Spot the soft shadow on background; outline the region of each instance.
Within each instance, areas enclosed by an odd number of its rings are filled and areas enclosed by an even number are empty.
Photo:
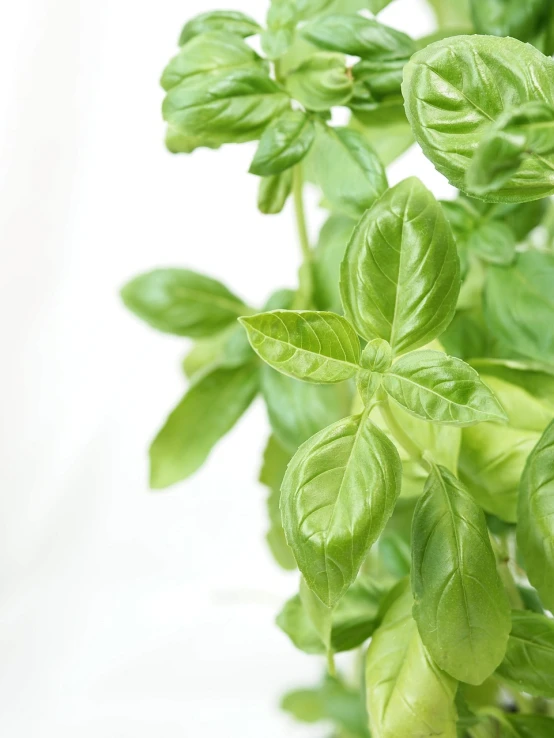
[[[134,274],[158,266],[188,266],[219,278],[254,306],[276,287],[294,286],[298,255],[291,211],[270,218],[256,212],[256,178],[246,174],[255,144],[174,157],[164,151],[159,73],[175,50],[180,26],[192,15],[218,7],[239,9],[262,21],[267,5],[259,0],[162,0],[138,3],[127,0],[22,0],[0,10],[0,241],[2,250],[0,312],[3,347],[0,375],[2,389],[0,535],[0,733],[8,738],[68,737],[139,738],[190,736],[241,738],[291,738],[323,734],[293,723],[277,709],[281,692],[318,681],[322,667],[319,659],[297,652],[274,624],[275,613],[297,587],[297,577],[277,570],[265,547],[265,490],[255,481],[268,423],[257,403],[194,478],[161,494],[147,491],[147,442],[186,388],[179,364],[187,342],[153,332],[124,311],[117,289]],[[397,0],[379,18],[417,37],[433,28],[429,10],[416,0]],[[418,151],[412,150],[394,165],[389,176],[393,184],[414,171],[440,196],[450,189]],[[323,219],[313,202],[309,215],[314,232]]]

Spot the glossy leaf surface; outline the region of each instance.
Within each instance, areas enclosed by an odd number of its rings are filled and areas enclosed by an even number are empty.
[[[263,176],[268,176],[278,174],[302,160],[309,150],[315,137],[315,129],[313,123],[305,113],[291,110],[285,113],[270,124],[263,134],[250,168],[251,173]]]
[[[368,339],[383,338],[389,342],[396,353],[401,353],[428,343],[445,329],[453,317],[459,290],[459,261],[452,232],[440,205],[418,179],[410,178],[388,190],[364,216],[354,231],[341,268],[341,292],[345,312],[359,333]]]
[[[322,431],[302,445],[290,463],[283,483],[281,509],[287,540],[293,551],[299,567],[311,589],[329,606],[335,605],[355,579],[366,552],[375,541],[392,513],[400,491],[401,471],[399,458],[395,448],[382,432],[363,416],[352,416],[336,423]]]
[[[292,189],[292,170],[287,170],[279,174],[265,177],[260,180],[258,196],[258,208],[262,213],[270,215],[279,214],[283,209]]]
[[[422,639],[437,665],[461,681],[479,685],[498,667],[504,656],[511,625],[508,601],[498,574],[483,512],[456,478],[443,467],[434,467],[414,513],[412,555],[412,587],[414,594],[414,615]]]

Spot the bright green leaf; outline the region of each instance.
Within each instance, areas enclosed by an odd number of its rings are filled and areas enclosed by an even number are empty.
[[[267,30],[263,31],[261,37],[262,48],[269,59],[273,60],[277,59],[287,52],[294,40],[296,26],[299,19],[298,9],[296,0],[271,0],[270,7],[267,16]]]
[[[241,12],[229,10],[224,10],[220,11],[213,11],[201,14],[195,17],[186,23],[182,30],[179,41],[179,45],[182,46],[187,43],[196,36],[207,32],[218,31],[223,31],[245,38],[256,34],[261,30],[256,21]]]
[[[325,111],[335,106],[345,105],[351,97],[353,88],[352,78],[347,71],[344,57],[339,54],[321,52],[314,54],[288,75],[285,81],[288,92],[308,110],[317,111]]]
[[[171,414],[150,447],[151,487],[155,489],[165,488],[190,476],[202,465],[215,445],[235,424],[248,407],[257,393],[259,384],[259,371],[255,363],[232,369],[218,369],[202,378],[192,386]]]
[[[260,182],[258,197],[258,209],[263,213],[268,215],[279,214],[282,210],[292,190],[292,170],[287,170],[279,174],[267,177],[263,177]]]
[[[289,376],[316,383],[331,383],[345,380],[357,374],[360,353],[360,346],[356,333],[346,319],[333,313],[309,311],[273,311],[243,318],[241,322],[246,329],[252,346],[258,355],[272,367]]]
[[[504,37],[508,36],[530,42],[546,19],[550,4],[550,0],[510,0],[470,0],[472,19],[477,33]]]
[[[388,190],[364,216],[356,228],[349,244],[341,269],[341,292],[345,312],[359,333],[369,340],[379,337],[388,341],[397,354],[427,344],[445,329],[453,317],[460,284],[458,255],[452,232],[440,205],[418,179],[410,178]]]
[[[134,278],[122,288],[121,295],[124,303],[129,310],[159,331],[195,338],[213,335],[233,323],[249,309],[219,281],[186,269],[157,269]]]
[[[412,586],[415,601],[414,615],[422,639],[437,665],[459,680],[473,684],[481,684],[499,665],[504,655],[511,625],[508,600],[496,568],[496,561],[490,542],[484,514],[458,480],[443,467],[433,467],[423,494],[414,512],[412,555]]]
[[[322,310],[329,310],[336,313],[342,312],[342,305],[340,297],[339,282],[340,266],[349,240],[355,225],[355,220],[341,215],[331,215],[322,227],[317,244],[313,252],[313,274],[315,285],[315,297],[318,308]]]
[[[398,359],[392,367],[383,375],[383,385],[388,394],[407,411],[422,419],[440,423],[466,426],[489,420],[503,421],[507,419],[501,405],[489,388],[481,381],[477,372],[463,361],[436,351],[426,350],[408,354]]]
[[[270,124],[263,134],[250,168],[251,173],[262,176],[268,176],[278,174],[302,160],[309,150],[315,138],[315,128],[313,123],[305,113],[291,110],[285,113]]]
[[[329,606],[335,605],[355,579],[366,552],[378,537],[391,514],[400,491],[401,471],[398,455],[392,443],[364,416],[353,416],[338,422],[322,431],[301,446],[289,465],[283,484],[281,508],[284,528],[298,565],[308,584],[323,602]]]

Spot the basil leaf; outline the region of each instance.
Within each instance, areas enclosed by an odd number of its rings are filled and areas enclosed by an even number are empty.
[[[407,115],[416,139],[435,166],[453,185],[463,190],[467,189],[465,175],[475,150],[491,124],[497,120],[507,108],[520,106],[530,102],[543,102],[554,106],[554,61],[530,46],[514,39],[477,36],[458,36],[435,43],[416,53],[405,67],[403,87]],[[541,198],[554,192],[554,155],[542,157],[529,155],[515,174],[496,191],[480,195],[484,199],[492,201],[519,202]]]
[[[332,4],[334,0],[297,0],[298,12],[300,19],[306,19],[312,16],[323,12]]]
[[[542,432],[554,415],[553,410],[520,387],[515,386],[495,377],[484,375],[484,380],[499,399],[508,417],[508,426],[487,423],[464,430],[459,470],[461,479],[478,502],[485,510],[508,522],[515,522],[517,518],[517,503],[520,480],[528,456],[536,444]]]
[[[313,111],[326,111],[332,107],[346,104],[352,95],[353,86],[352,79],[346,68],[344,57],[340,54],[322,53],[316,53],[289,74],[285,81],[288,92],[306,108]]]
[[[349,217],[358,219],[388,187],[386,175],[383,165],[372,148],[362,135],[356,131],[340,127],[333,128],[320,126],[312,150],[314,175],[315,181],[322,190],[332,209]]]
[[[360,347],[357,335],[346,319],[333,313],[309,311],[273,311],[242,318],[241,323],[245,328],[252,346],[258,355],[271,366],[286,375],[314,383],[333,383],[353,377],[357,373],[360,354]]]
[[[313,253],[313,274],[315,286],[315,297],[318,308],[322,310],[329,310],[336,313],[342,313],[342,305],[340,297],[339,282],[340,265],[355,224],[353,219],[340,215],[331,215],[324,224],[320,231],[318,241]]]
[[[554,733],[554,718],[542,715],[508,715],[506,718],[515,734],[511,732],[501,735],[501,738],[550,738]]]
[[[554,421],[546,429],[538,443],[528,459],[522,479],[518,507],[518,516],[517,541],[524,558],[530,582],[537,590],[546,607],[550,610],[554,610],[554,513],[553,505],[554,495]]]
[[[316,631],[321,639],[327,653],[332,652],[331,645],[332,619],[332,608],[323,603],[308,586],[303,577],[300,583],[299,597],[303,607],[308,617],[314,626]]]
[[[165,488],[188,477],[200,468],[217,442],[232,428],[251,403],[258,391],[259,373],[255,364],[229,369],[216,369],[193,385],[170,415],[150,447],[151,487],[155,489]]]
[[[266,405],[271,428],[281,444],[292,454],[297,450],[299,446],[319,431],[349,414],[351,403],[351,389],[347,384],[333,385],[318,385],[299,381],[286,376],[264,364],[261,368],[261,384],[262,394]]]
[[[211,139],[205,136],[193,136],[177,131],[172,125],[168,124],[165,139],[165,145],[169,152],[173,154],[180,154],[178,153],[188,154],[200,147],[204,147],[214,149],[220,148],[221,144],[216,138]]]
[[[267,29],[262,33],[261,38],[262,48],[269,59],[274,60],[285,54],[292,44],[294,39],[296,26],[299,19],[297,4],[295,0],[271,0],[271,4],[267,16]]]
[[[441,736],[445,738],[456,738],[456,711],[454,702],[458,683],[433,662],[422,642],[411,614],[413,597],[407,587],[403,594],[394,601],[384,618],[383,622],[373,636],[367,653],[366,670],[366,681],[368,708],[372,733],[379,738],[406,738],[407,725],[411,735],[426,738]]]
[[[392,360],[392,350],[389,344],[381,339],[375,339],[367,344],[362,353],[360,363],[363,368],[358,372],[357,379],[357,383],[358,391],[366,407],[381,384],[381,373],[387,371],[390,367]]]
[[[457,311],[452,322],[447,329],[441,336],[441,343],[448,354],[453,355],[466,361],[473,358],[488,355],[489,337],[482,310],[475,308],[473,309],[465,309]]]
[[[499,402],[491,391],[480,379],[478,373],[462,360],[447,356],[439,351],[426,350],[408,354],[398,359],[392,367],[383,375],[383,385],[388,394],[408,412],[422,419],[440,423],[466,426],[489,420],[506,421],[507,417]]]
[[[319,48],[335,51],[362,58],[386,60],[403,58],[407,60],[416,51],[413,41],[405,34],[378,22],[359,15],[337,15],[327,15],[311,22],[302,27],[301,32],[302,36]]]
[[[498,36],[508,36],[525,41],[530,41],[545,21],[549,6],[549,0],[527,0],[524,4],[517,0],[470,0],[472,19],[477,33]]]
[[[512,611],[512,627],[504,660],[498,668],[497,673],[502,679],[519,691],[523,691],[537,696],[554,697],[554,684],[551,677],[554,672],[554,620],[543,615],[525,611]]]
[[[498,667],[504,655],[510,629],[510,613],[508,601],[498,574],[484,515],[467,491],[445,467],[433,467],[423,494],[418,503],[414,515],[412,538],[412,587],[414,594],[414,616],[422,639],[437,665],[459,680],[473,684],[480,684]]]
[[[201,14],[195,17],[186,23],[182,30],[179,41],[179,45],[182,46],[198,35],[208,32],[217,31],[224,31],[245,38],[256,34],[261,30],[259,25],[250,17],[238,11],[224,10],[222,11],[213,11]]]
[[[409,124],[406,118],[401,100],[385,104],[373,104],[369,109],[362,111],[354,107],[353,103],[359,86],[355,85],[353,98],[349,105],[354,112],[355,117],[350,121],[350,127],[360,132],[377,153],[383,163],[386,167],[394,161],[414,143],[414,138]]]
[[[271,120],[289,108],[289,98],[274,81],[269,78],[265,72],[255,68],[238,68],[229,71],[197,76],[187,80],[168,91],[162,106],[164,120],[178,132],[209,143],[215,140],[221,143],[249,141],[258,138]]]
[[[162,75],[161,84],[164,90],[168,91],[188,79],[197,75],[203,75],[215,72],[221,72],[239,68],[254,68],[267,73],[267,63],[238,36],[224,32],[211,32],[196,36],[169,62]]]
[[[290,639],[295,646],[300,650],[309,654],[326,654],[326,647],[312,621],[308,615],[303,605],[299,595],[296,595],[286,602],[276,619],[277,625]]]
[[[488,270],[484,296],[484,308],[485,318],[489,328],[509,356],[515,357],[519,356],[554,365],[554,325],[552,319],[554,304],[552,286],[554,279],[554,255],[536,252],[519,253],[514,264],[508,268],[492,267]]]
[[[260,183],[258,197],[258,208],[262,213],[270,215],[279,214],[282,210],[292,190],[292,183],[293,177],[292,170],[287,170],[279,174],[261,178]]]
[[[315,129],[313,123],[307,115],[300,111],[288,111],[272,122],[264,132],[250,168],[250,172],[257,175],[266,176],[278,174],[302,160],[309,150],[315,138]]]
[[[291,454],[282,447],[275,437],[271,436],[264,451],[262,467],[260,471],[259,481],[270,489],[270,493],[267,500],[267,508],[270,527],[266,535],[266,540],[276,562],[285,570],[296,570],[296,564],[291,550],[286,541],[282,524],[280,510],[280,489]]]
[[[190,379],[196,380],[205,373],[219,367],[233,367],[240,366],[251,361],[255,356],[241,327],[237,322],[215,335],[197,340],[183,361],[182,366],[185,375]]]
[[[403,69],[407,58],[392,60],[363,60],[357,63],[352,69],[355,85],[354,94],[357,99],[352,101],[351,107],[356,110],[366,106],[369,110],[375,107],[375,103],[391,97],[400,98]]]
[[[394,508],[400,489],[401,469],[397,452],[385,435],[363,416],[352,416],[329,426],[302,445],[290,463],[282,487],[281,509],[286,536],[308,585],[327,606],[335,605],[355,579],[365,554],[381,533]]]
[[[530,362],[522,362],[498,359],[475,359],[470,362],[480,373],[489,377],[494,377],[506,383],[520,387],[533,397],[538,399],[547,409],[554,410],[554,369],[549,369],[541,364]]]
[[[185,269],[158,269],[135,277],[121,289],[121,296],[125,306],[140,318],[159,331],[194,338],[213,335],[233,323],[248,310],[242,301],[234,295],[221,283],[204,275]]]
[[[460,284],[458,255],[452,232],[440,205],[418,179],[410,178],[388,190],[364,216],[356,228],[347,249],[341,269],[341,294],[346,315],[351,321],[360,335],[368,339],[379,337],[388,341],[396,353],[408,351],[428,343],[445,329],[453,317]]]
[[[469,0],[429,0],[437,18],[438,25],[440,29],[455,29],[459,32],[472,29],[470,14]]]
[[[554,153],[554,108],[542,102],[535,101],[506,111],[492,124],[479,144],[466,173],[466,188],[477,196],[485,196],[501,189],[511,178],[515,176],[526,159],[531,155],[535,156],[546,169],[544,181],[552,182],[552,168],[543,159]]]
[[[393,0],[369,0],[368,5],[368,9],[375,15],[376,15],[389,5]]]

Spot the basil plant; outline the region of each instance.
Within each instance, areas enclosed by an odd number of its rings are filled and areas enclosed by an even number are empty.
[[[554,732],[554,207],[554,4],[549,0],[432,0],[439,30],[430,38],[412,38],[380,22],[379,15],[391,0],[272,0],[263,25],[240,12],[213,10],[189,20],[181,32],[178,49],[161,76],[167,149],[177,154],[256,140],[250,172],[259,179],[258,209],[272,216],[292,199],[303,260],[296,290],[279,289],[261,306],[248,304],[217,279],[182,268],[163,268],[135,277],[121,292],[126,307],[156,329],[193,340],[183,365],[190,386],[150,445],[151,487],[164,489],[193,475],[259,394],[266,406],[270,430],[259,479],[268,489],[268,545],[281,568],[299,571],[299,593],[283,605],[276,623],[298,649],[322,659],[322,682],[286,694],[282,707],[300,721],[332,724],[335,738],[553,738]],[[386,167],[414,143],[459,192],[453,200],[439,202],[415,175],[389,187]],[[318,189],[328,216],[315,243],[309,243],[303,200],[305,183]],[[335,653],[357,650],[347,674],[335,668]],[[350,114],[343,126],[333,124],[338,107]]]

